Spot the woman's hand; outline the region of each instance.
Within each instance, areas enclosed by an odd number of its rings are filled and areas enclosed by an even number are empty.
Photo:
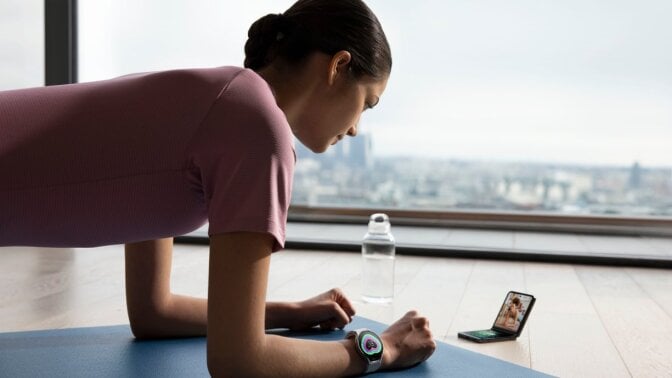
[[[432,355],[436,348],[436,344],[432,337],[427,318],[419,316],[416,311],[409,311],[400,319],[385,330],[381,336],[384,346],[383,365],[383,369],[389,370],[410,367],[426,360]]]
[[[344,327],[351,322],[355,312],[351,302],[345,296],[341,290],[335,288],[309,299],[299,302],[293,303],[291,314],[286,325],[290,330],[305,330],[317,326],[324,330],[332,330]]]

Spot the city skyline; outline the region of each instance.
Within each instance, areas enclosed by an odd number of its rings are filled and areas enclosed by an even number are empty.
[[[427,158],[402,159],[389,157],[372,159],[367,165],[361,158],[362,154],[355,149],[343,146],[329,154],[316,155],[299,146],[297,150],[298,161],[296,168],[292,203],[313,206],[388,207],[408,209],[460,209],[471,210],[538,211],[565,214],[605,214],[634,216],[672,216],[672,168],[647,168],[635,163],[628,167],[547,165],[542,163],[512,163],[447,160],[434,160]]]

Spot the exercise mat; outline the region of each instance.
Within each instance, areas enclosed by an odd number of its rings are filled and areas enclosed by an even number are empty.
[[[204,337],[154,340],[134,340],[128,325],[5,333],[0,333],[0,377],[191,377],[208,376],[206,361],[206,343]],[[548,375],[520,366],[437,341],[437,350],[429,360],[410,369],[388,372],[377,372],[373,376],[410,377],[543,377]],[[283,330],[272,330],[268,332],[284,336],[327,341],[342,339],[349,330],[359,328],[368,328],[381,333],[386,325],[361,317],[355,317],[345,330],[326,332],[320,331],[294,332]]]

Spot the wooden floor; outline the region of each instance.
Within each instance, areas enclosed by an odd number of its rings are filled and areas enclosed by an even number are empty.
[[[401,256],[397,258],[394,304],[387,306],[365,304],[360,299],[360,256],[356,253],[287,250],[273,255],[269,291],[269,300],[298,300],[335,287],[341,287],[355,303],[359,314],[388,324],[410,309],[416,309],[428,317],[435,337],[442,341],[561,377],[672,377],[672,271],[656,269],[611,267]],[[90,249],[0,248],[0,332],[128,323],[124,300],[123,249],[120,245]],[[492,323],[507,290],[528,291],[538,299],[524,332],[518,340],[484,345],[466,342],[456,337],[458,331],[488,328]],[[177,245],[175,250],[173,273],[173,291],[204,297],[207,283],[207,246]]]

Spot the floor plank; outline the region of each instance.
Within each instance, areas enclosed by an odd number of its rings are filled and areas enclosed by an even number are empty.
[[[443,338],[446,342],[484,354],[503,359],[524,366],[530,367],[530,357],[528,329],[526,326],[518,340],[481,344],[475,343],[457,338],[457,332],[486,329],[492,326],[504,299],[509,290],[526,292],[523,263],[515,262],[498,262],[477,260],[467,282],[464,295],[458,305],[456,314],[447,334]]]
[[[208,273],[209,251],[209,246],[195,245],[179,245],[174,248],[172,269],[171,274],[171,288],[173,292],[184,295],[203,297],[207,297]]]
[[[669,376],[672,371],[672,360],[670,352],[672,348],[672,319],[630,276],[624,269],[619,269],[595,267],[578,267],[577,271],[580,279],[583,283],[600,317],[603,324],[625,363],[631,375],[635,377],[648,377]]]
[[[91,249],[64,249],[24,248],[20,249],[0,248],[0,260],[4,259],[6,253],[22,253],[25,258],[14,260],[12,265],[0,264],[0,276],[5,280],[8,275],[15,277],[9,286],[13,293],[21,293],[19,297],[13,294],[8,296],[4,289],[0,290],[0,331],[9,331],[127,323],[123,284],[123,249],[119,246],[111,246]]]
[[[560,377],[602,377],[606,378],[625,377],[631,377],[629,373],[598,318],[592,315],[568,313],[570,314],[547,313],[542,316],[536,316],[529,326],[531,363],[533,369],[548,373]]]
[[[324,264],[334,257],[338,253],[316,253],[313,251],[281,251],[272,255],[267,294],[267,298],[272,301],[287,300],[297,300],[317,294],[317,292],[305,293],[305,286],[312,286],[312,284],[306,285],[306,281],[300,278],[310,274],[320,267],[324,268]],[[292,292],[291,288],[296,288],[297,292]]]
[[[412,256],[397,256],[395,260],[394,298],[391,304],[378,304],[365,302],[361,297],[362,293],[361,266],[362,261],[360,254],[352,254],[357,256],[356,269],[358,274],[343,287],[344,291],[354,303],[360,315],[388,324],[394,322],[411,308],[403,299],[408,286],[428,262],[427,258]]]
[[[427,317],[430,322],[430,328],[435,338],[442,339],[446,334],[456,315],[458,306],[464,294],[465,288],[474,266],[475,260],[446,259],[442,258],[426,258],[426,262],[422,263],[403,290],[399,290],[390,309],[380,320],[389,323],[395,321],[411,310],[415,310],[421,315]],[[421,262],[415,257],[414,262]],[[407,260],[403,258],[402,265]]]
[[[563,377],[628,377],[629,373],[617,350],[614,346],[582,283],[571,265],[553,264],[527,263],[525,267],[526,287],[537,299],[528,323],[530,339],[531,367]]]
[[[269,299],[275,301],[293,301],[306,299],[334,288],[341,288],[354,277],[359,275],[359,261],[354,254],[346,253],[336,253],[324,254],[313,251],[306,251],[301,254],[311,253],[314,256],[323,257],[313,265],[303,270],[291,280],[285,280],[281,283],[269,285]],[[295,270],[297,265],[295,260],[292,264]],[[271,270],[276,270],[272,264]]]
[[[668,316],[672,317],[672,272],[667,270],[636,268],[627,268],[626,271],[630,276],[640,287],[647,294],[666,312]]]

